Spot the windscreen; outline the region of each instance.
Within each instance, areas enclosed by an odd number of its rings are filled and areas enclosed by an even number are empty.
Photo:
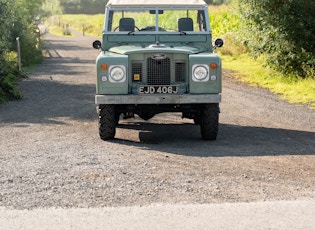
[[[160,31],[169,32],[202,32],[207,30],[206,23],[205,14],[203,10],[153,10],[131,11],[113,10],[109,11],[108,19],[108,23],[106,31],[113,32],[162,32]]]

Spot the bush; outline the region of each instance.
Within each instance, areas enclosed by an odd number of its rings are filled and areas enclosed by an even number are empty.
[[[34,64],[40,61],[42,58],[40,47],[39,48],[40,42],[38,35],[37,28],[34,22],[35,17],[43,1],[23,0],[18,1],[10,0],[0,0],[0,15],[1,13],[0,22],[0,101],[3,101],[8,98],[19,98],[20,95],[16,87],[16,83],[20,74],[17,69],[17,54],[16,56],[17,49],[16,38],[19,37],[21,44],[20,43],[22,58],[22,64],[26,66]]]
[[[298,77],[315,77],[315,14],[312,12],[315,7],[315,1],[303,0],[291,0],[284,3],[283,0],[239,0],[239,9],[241,14],[241,18],[244,25],[243,36],[246,37],[246,42],[257,55],[264,54],[269,65],[281,72],[288,75],[293,74]]]
[[[16,58],[17,60],[17,54],[14,52],[8,52],[10,53],[6,53],[2,56],[2,60],[0,68],[0,103],[3,102],[8,99],[17,99],[21,98],[20,92],[19,91],[17,87],[17,82],[19,78],[20,74],[18,72]]]
[[[232,2],[234,0],[206,0],[204,1],[208,4],[215,5],[227,4]]]

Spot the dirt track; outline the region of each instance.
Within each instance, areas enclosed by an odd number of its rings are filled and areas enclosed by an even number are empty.
[[[18,209],[30,209],[48,207],[94,207],[144,205],[156,203],[209,203],[242,202],[272,200],[293,200],[305,198],[315,198],[315,111],[303,106],[290,105],[264,89],[254,88],[234,81],[229,71],[225,70],[218,140],[214,142],[201,141],[198,125],[194,126],[190,120],[182,120],[179,114],[166,114],[157,116],[148,122],[137,119],[122,121],[119,127],[114,141],[104,142],[98,138],[97,119],[94,102],[94,65],[97,52],[90,47],[94,38],[78,36],[74,38],[47,36],[49,47],[46,58],[43,63],[33,70],[28,79],[21,80],[20,85],[24,99],[0,105],[0,206]]]

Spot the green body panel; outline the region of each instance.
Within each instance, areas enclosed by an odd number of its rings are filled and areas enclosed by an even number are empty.
[[[158,45],[153,44],[146,47],[144,47],[139,45],[135,45],[117,46],[110,49],[109,51],[112,52],[119,54],[124,54],[126,55],[136,53],[177,53],[194,54],[198,53],[204,50],[204,48],[202,47],[182,46],[171,46],[162,44]]]
[[[114,83],[107,81],[106,82],[102,81],[102,77],[105,76],[108,78],[108,68],[107,70],[103,70],[99,67],[103,64],[107,64],[108,66],[113,65],[124,65],[128,70],[128,57],[127,55],[123,55],[115,54],[108,52],[101,52],[96,61],[97,71],[97,76],[96,93],[99,94],[127,94],[128,92],[128,81],[127,81],[120,83]],[[127,73],[127,80],[128,78],[128,71],[126,71]]]
[[[189,80],[190,78],[189,86],[191,95],[192,94],[214,93],[221,93],[222,91],[222,78],[221,74],[222,70],[221,60],[218,55],[211,53],[200,53],[202,54],[190,55],[189,57],[190,69],[192,69],[193,65],[198,64],[203,64],[208,65],[211,63],[216,63],[218,67],[214,70],[210,69],[210,76],[214,75],[218,78],[214,81],[210,80],[211,81],[203,82],[194,82],[192,79],[192,71],[190,71],[190,75]]]
[[[135,46],[120,46],[112,48],[109,52],[101,53],[98,57],[96,62],[97,66],[97,94],[120,94],[137,93],[137,88],[139,84],[132,84],[129,74],[129,61],[128,57],[131,57],[133,61],[144,60],[144,54],[149,53],[155,53],[158,51],[161,53],[174,53],[172,57],[185,60],[185,53],[188,57],[189,67],[186,79],[188,79],[187,83],[176,84],[180,86],[180,93],[202,94],[209,93],[211,94],[216,93],[221,93],[222,89],[222,82],[221,69],[222,71],[221,61],[218,55],[211,53],[198,53],[200,48],[184,46],[171,48],[169,47],[159,48],[151,47],[143,48],[133,45]],[[102,81],[103,76],[108,76],[108,70],[101,70],[100,66],[105,63],[108,65],[123,65],[126,67],[127,81],[120,83],[113,83],[108,81],[106,82]],[[216,63],[217,67],[214,71],[210,67],[210,76],[215,75],[217,80],[212,81],[212,80],[205,82],[196,82],[192,80],[192,67],[196,64],[201,64],[208,65],[211,63]]]
[[[103,34],[103,50],[109,50],[114,47],[120,46],[122,45],[117,44],[118,42],[123,45],[140,46],[140,47],[144,46],[147,47],[153,44],[159,43],[162,45],[172,46],[176,47],[185,45],[185,44],[198,47],[203,51],[212,52],[213,48],[211,41],[211,33],[197,34],[191,34],[181,35],[177,33],[175,34],[144,34],[142,35],[138,34],[134,35],[106,33],[107,34]]]

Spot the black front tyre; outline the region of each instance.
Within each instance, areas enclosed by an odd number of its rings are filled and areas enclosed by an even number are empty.
[[[200,125],[201,123],[201,117],[200,112],[196,112],[193,117],[194,124],[196,125]]]
[[[212,104],[205,104],[204,107],[201,112],[201,124],[200,122],[201,133],[202,139],[207,140],[216,140],[218,132],[219,120],[219,115],[220,111],[219,106],[216,102]]]
[[[109,140],[114,138],[116,130],[117,118],[115,114],[115,106],[113,105],[100,105],[99,108],[99,134],[101,139],[104,140]]]

